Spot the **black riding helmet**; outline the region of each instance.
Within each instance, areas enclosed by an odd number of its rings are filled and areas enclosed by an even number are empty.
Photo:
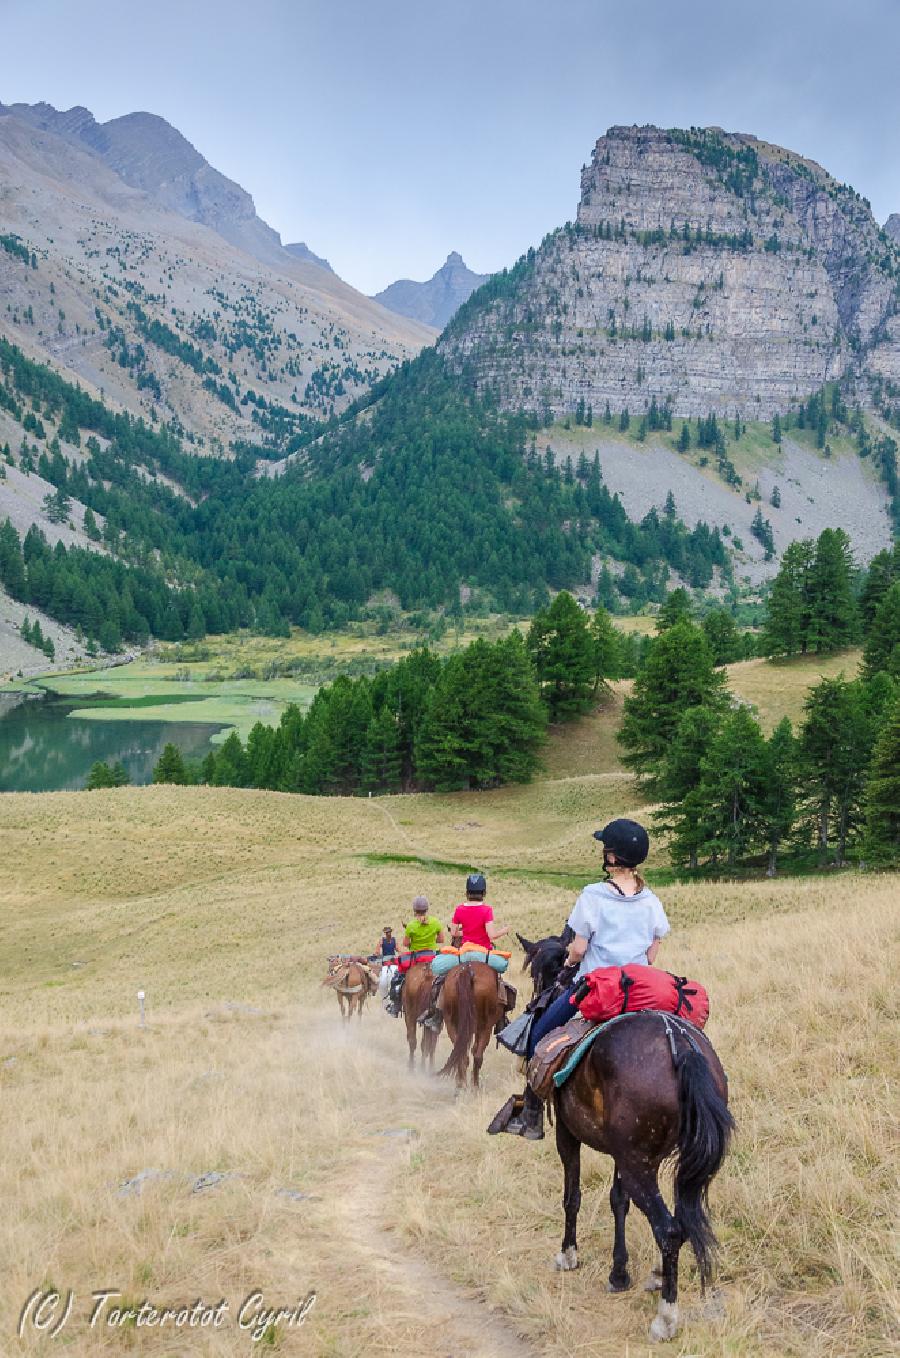
[[[484,895],[486,892],[486,877],[481,873],[473,873],[468,876],[466,882],[466,891],[467,895]]]
[[[647,831],[638,823],[629,819],[620,818],[609,823],[602,829],[594,832],[594,838],[602,842],[606,850],[614,854],[617,862],[624,866],[635,868],[646,860],[649,852],[650,843]]]

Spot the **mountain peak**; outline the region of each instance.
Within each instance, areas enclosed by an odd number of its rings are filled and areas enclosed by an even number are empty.
[[[373,298],[395,313],[421,321],[438,329],[443,329],[458,309],[489,276],[477,274],[467,268],[459,251],[450,251],[445,262],[427,282],[418,282],[407,279],[397,280]]]
[[[900,213],[891,213],[884,224],[884,230],[888,237],[900,244]]]

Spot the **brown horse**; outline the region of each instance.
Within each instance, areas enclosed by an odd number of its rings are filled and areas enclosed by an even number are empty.
[[[477,1089],[485,1052],[496,1024],[505,1011],[499,996],[498,973],[484,962],[467,962],[456,967],[447,974],[439,1003],[453,1047],[450,1055],[439,1073],[443,1076],[455,1075],[458,1087],[463,1087],[466,1082],[470,1048],[472,1057],[473,1085]]]
[[[342,1018],[350,1020],[356,1007],[357,1017],[361,1019],[366,998],[377,991],[377,983],[368,968],[358,961],[336,958],[329,962],[329,974],[322,983],[336,992],[338,999]]]
[[[414,1066],[418,1038],[421,1034],[421,1066],[427,1064],[432,1071],[438,1034],[425,1027],[418,1026],[418,1020],[428,1007],[433,979],[430,964],[420,962],[410,967],[403,982],[401,1005],[406,1029],[409,1052],[409,1068]]]
[[[566,1271],[579,1267],[575,1228],[580,1204],[580,1154],[582,1143],[613,1158],[615,1167],[610,1197],[615,1226],[610,1292],[624,1291],[630,1286],[624,1221],[632,1200],[648,1219],[662,1260],[646,1286],[662,1289],[658,1312],[650,1327],[651,1340],[670,1340],[678,1330],[677,1284],[679,1252],[684,1241],[690,1242],[697,1259],[702,1287],[709,1280],[716,1243],[707,1212],[707,1190],[724,1157],[735,1125],[727,1107],[727,1078],[709,1039],[683,1020],[651,1011],[626,1014],[605,1026],[572,1076],[554,1095],[557,1149],[563,1165],[565,1229],[555,1268]],[[525,946],[536,995],[552,982],[564,962],[565,949],[557,938]],[[670,1212],[658,1188],[658,1169],[669,1156],[675,1156],[674,1213]]]

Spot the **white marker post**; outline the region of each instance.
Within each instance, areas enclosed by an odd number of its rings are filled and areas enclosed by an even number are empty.
[[[145,992],[142,990],[138,990],[137,995],[139,1004],[140,1020],[140,1027],[145,1029]]]

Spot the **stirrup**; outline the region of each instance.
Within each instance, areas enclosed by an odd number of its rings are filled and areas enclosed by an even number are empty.
[[[495,1115],[486,1130],[488,1134],[493,1135],[505,1132],[515,1135],[521,1135],[523,1130],[522,1117],[524,1106],[524,1096],[513,1094]]]

